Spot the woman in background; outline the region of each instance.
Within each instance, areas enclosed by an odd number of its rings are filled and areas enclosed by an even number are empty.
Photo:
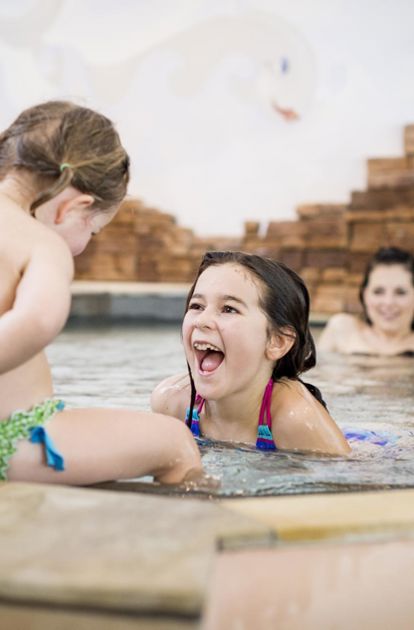
[[[401,355],[414,356],[414,258],[412,254],[396,247],[379,248],[368,263],[359,293],[360,300],[363,308],[363,317],[342,313],[333,315],[319,338],[318,349],[322,351],[328,351],[346,354],[361,354],[390,356]]]

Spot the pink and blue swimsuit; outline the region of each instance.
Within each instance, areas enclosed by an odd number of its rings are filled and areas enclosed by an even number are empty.
[[[271,403],[274,381],[270,379],[265,389],[261,405],[257,430],[256,449],[267,451],[277,451],[272,432]],[[394,443],[399,437],[358,427],[351,427],[348,429],[344,429],[343,433],[346,439],[351,442],[368,442],[380,446],[384,446]],[[200,427],[200,414],[206,400],[197,395],[196,400],[197,408],[193,410],[193,415],[191,425],[191,429],[193,436],[203,438]],[[187,409],[186,419],[188,419],[189,409]]]
[[[273,451],[277,450],[273,437],[272,432],[271,403],[273,386],[274,382],[270,379],[265,389],[261,405],[257,430],[256,449],[261,450]],[[200,414],[206,400],[197,395],[196,399],[197,409],[194,409],[190,428],[194,436],[199,438],[203,437],[200,428]],[[189,409],[187,409],[186,419],[188,419]]]

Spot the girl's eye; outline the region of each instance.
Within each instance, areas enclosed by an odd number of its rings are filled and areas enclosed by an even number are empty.
[[[395,292],[396,294],[397,295],[406,295],[407,293],[407,291],[406,290],[402,288],[398,288],[398,290],[397,288]]]
[[[225,305],[223,308],[223,312],[226,313],[239,313],[239,311],[235,308],[229,305]]]
[[[373,294],[376,295],[380,295],[384,293],[384,290],[381,288],[377,288],[373,289]]]
[[[188,310],[201,310],[202,308],[201,304],[200,304],[196,302],[191,302],[189,305]]]

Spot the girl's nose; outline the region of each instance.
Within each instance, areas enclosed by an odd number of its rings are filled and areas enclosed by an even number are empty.
[[[212,313],[209,308],[204,308],[206,309],[201,310],[197,313],[197,317],[195,319],[195,326],[198,328],[210,328],[214,326],[214,318]]]

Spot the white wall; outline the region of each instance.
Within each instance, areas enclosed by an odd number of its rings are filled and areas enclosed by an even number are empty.
[[[414,2],[407,0],[163,0],[2,0],[0,7],[0,127],[6,127],[22,108],[48,98],[70,98],[101,110],[115,120],[134,163],[130,192],[139,195],[149,204],[174,213],[181,224],[195,229],[200,234],[240,234],[244,219],[268,220],[293,217],[296,204],[311,202],[346,202],[351,190],[365,187],[365,160],[369,157],[402,155],[402,126],[414,122]],[[271,104],[298,114],[298,120],[287,120]]]

